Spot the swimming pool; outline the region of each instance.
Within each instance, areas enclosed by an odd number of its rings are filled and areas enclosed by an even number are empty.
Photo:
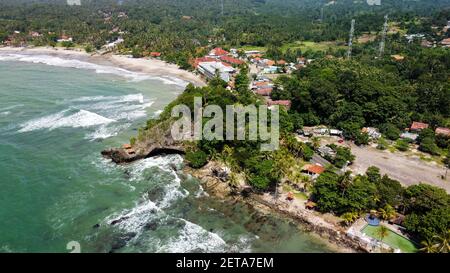
[[[417,252],[417,249],[413,242],[406,238],[389,229],[388,235],[384,238],[383,239],[383,243],[384,243],[390,246],[395,249],[400,249],[402,252],[407,253],[412,253]],[[379,226],[375,226],[367,225],[360,231],[364,234],[373,238],[380,240],[380,237],[377,232],[379,228]]]

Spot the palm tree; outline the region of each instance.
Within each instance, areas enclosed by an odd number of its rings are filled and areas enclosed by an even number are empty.
[[[380,225],[377,231],[377,235],[380,237],[380,241],[383,242],[384,238],[386,238],[389,234],[389,230],[386,226],[382,225]]]
[[[450,251],[450,229],[441,234],[442,235],[434,236],[437,240],[439,242],[435,245],[439,253],[449,253]]]
[[[348,171],[343,174],[343,175],[339,177],[339,182],[338,180],[339,186],[342,190],[342,196],[344,195],[346,190],[350,185],[352,181],[351,174],[351,173],[352,172]]]
[[[395,209],[393,207],[388,204],[383,208],[380,208],[378,211],[378,213],[383,220],[388,220],[394,217],[395,215]]]
[[[436,246],[431,240],[427,239],[427,240],[422,241],[421,244],[423,247],[419,249],[421,252],[428,253],[436,253],[437,251]]]

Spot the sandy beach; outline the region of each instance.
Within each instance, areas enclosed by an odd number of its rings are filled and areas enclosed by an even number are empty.
[[[87,53],[83,50],[79,49],[73,49],[46,47],[0,47],[0,53],[23,53],[33,55],[46,55],[68,59],[73,59],[92,63],[101,65],[112,66],[133,72],[137,72],[149,75],[155,77],[166,77],[179,79],[193,84],[197,86],[204,86],[205,82],[201,77],[191,72],[181,69],[176,64],[170,64],[161,60],[149,58],[133,58],[123,55],[107,54],[101,55],[93,53]]]

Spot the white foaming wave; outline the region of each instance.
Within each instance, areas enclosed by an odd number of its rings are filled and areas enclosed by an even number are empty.
[[[130,210],[126,210],[118,215],[113,215],[107,218],[106,221],[108,224],[112,224],[113,221],[119,219],[124,219],[115,225],[126,232],[140,232],[147,222],[155,216],[153,212],[161,212],[160,208],[157,207],[155,203],[150,200],[146,200],[139,204]]]
[[[112,74],[126,78],[132,81],[157,80],[161,81],[165,84],[170,85],[175,85],[185,88],[189,82],[173,77],[158,77],[152,76],[139,72],[135,72],[125,69],[112,66],[107,66],[74,59],[67,59],[48,55],[14,54],[8,53],[6,54],[0,54],[0,61],[15,61],[37,63],[60,67],[82,69],[93,70],[99,74]]]
[[[73,114],[66,116],[66,113],[70,110],[65,110],[58,113],[43,117],[32,120],[25,123],[21,125],[19,132],[23,133],[42,129],[47,129],[51,130],[62,127],[70,127],[74,128],[83,127],[88,127],[110,123],[115,122],[115,120],[107,118],[92,112],[81,109],[77,112]]]
[[[86,96],[71,100],[71,101],[78,102],[82,102],[101,101],[109,101],[126,102],[130,102],[137,101],[141,103],[145,102],[144,101],[144,98],[142,93],[137,93],[139,94],[132,94],[121,96]]]
[[[0,112],[0,116],[7,116],[12,113],[10,112],[12,111],[3,111],[5,112]]]
[[[140,161],[132,165],[132,169],[130,171],[131,176],[130,180],[135,181],[141,179],[143,174],[145,170],[154,167],[156,167],[160,169],[165,172],[169,172],[173,178],[169,181],[164,183],[164,197],[156,204],[161,208],[166,208],[173,204],[174,201],[185,198],[189,195],[189,192],[185,189],[181,187],[181,180],[176,172],[173,168],[173,166],[177,167],[181,165],[184,159],[179,155],[169,155],[167,156],[163,156],[147,158]]]
[[[88,62],[72,59],[65,59],[48,55],[37,55],[15,54],[7,54],[3,55],[0,55],[0,61],[17,61],[24,62],[37,63],[60,67],[82,69],[93,70],[97,73],[102,74],[112,74],[124,77],[133,81],[140,81],[153,78],[143,73],[135,72],[130,71],[125,69],[108,66],[100,65]]]
[[[165,171],[172,169],[172,165],[179,166],[183,163],[183,158],[179,155],[173,154],[175,155],[160,156],[147,158],[136,162],[130,165],[131,167],[130,173],[132,181],[142,178],[143,172],[147,169],[153,167],[157,167]]]
[[[126,124],[115,126],[109,126],[104,124],[99,127],[94,132],[86,134],[85,139],[93,140],[100,139],[105,139],[110,137],[115,136],[121,132],[123,130],[129,127],[131,125],[128,123]]]
[[[161,247],[157,252],[182,253],[186,253],[195,251],[210,252],[223,252],[226,250],[227,246],[226,242],[218,235],[214,233],[208,231],[198,225],[183,219],[182,219],[185,223],[184,228],[179,231],[178,237],[170,239],[168,243]]]
[[[0,108],[0,111],[5,111],[9,112],[6,110],[11,110],[16,108],[19,107],[23,106],[23,104],[16,104],[18,105],[13,105],[2,108]]]
[[[188,82],[181,79],[172,77],[165,76],[163,77],[156,77],[153,79],[158,79],[162,81],[163,81],[164,84],[170,85],[174,85],[185,88],[188,84]]]
[[[158,110],[154,112],[152,117],[154,118],[158,118],[161,114],[163,111],[164,110]]]

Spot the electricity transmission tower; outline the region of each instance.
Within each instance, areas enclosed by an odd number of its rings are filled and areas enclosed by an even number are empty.
[[[353,39],[354,32],[355,28],[355,19],[352,19],[351,24],[350,34],[349,37],[348,48],[347,57],[350,58],[351,58],[352,51]]]
[[[382,56],[384,53],[385,48],[385,44],[386,36],[388,28],[388,15],[385,15],[385,22],[383,27],[382,38],[381,43],[380,41],[379,53],[379,57],[383,57]]]

